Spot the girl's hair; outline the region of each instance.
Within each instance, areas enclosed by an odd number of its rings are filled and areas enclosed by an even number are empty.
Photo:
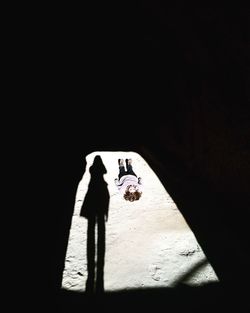
[[[138,200],[139,200],[142,194],[143,193],[138,191],[132,192],[126,191],[124,194],[124,199],[131,202]]]

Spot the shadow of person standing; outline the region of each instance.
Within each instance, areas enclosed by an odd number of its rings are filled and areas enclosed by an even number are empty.
[[[108,218],[109,199],[110,199],[106,181],[104,180],[103,175],[107,172],[100,156],[98,154],[94,159],[93,163],[89,170],[91,175],[88,189],[81,208],[80,216],[84,217],[88,220],[87,233],[87,265],[88,275],[86,283],[86,294],[100,293],[104,293],[104,274],[105,252],[105,222],[107,222]],[[97,224],[97,243],[95,239],[95,228]]]

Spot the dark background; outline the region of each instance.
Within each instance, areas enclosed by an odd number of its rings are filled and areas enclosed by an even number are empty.
[[[99,302],[102,310],[107,310],[160,308],[164,310],[193,312],[202,308],[220,311],[229,307],[236,312],[244,311],[249,304],[247,297],[249,277],[248,235],[250,135],[249,125],[248,26],[248,10],[243,7],[205,8],[191,7],[180,2],[171,8],[160,1],[144,1],[140,3],[91,3],[79,8],[72,5],[44,6],[31,8],[16,31],[21,71],[19,81],[26,86],[20,89],[19,95],[29,107],[22,106],[21,112],[29,114],[18,150],[22,158],[23,178],[20,183],[23,197],[22,206],[28,214],[27,220],[18,224],[25,235],[15,253],[20,263],[17,270],[21,275],[18,287],[9,289],[10,294],[35,312],[41,308],[48,310],[74,312],[94,310]],[[193,231],[220,280],[220,284],[199,288],[188,288],[181,284],[175,290],[135,290],[130,293],[123,292],[96,299],[89,299],[81,295],[59,291],[76,189],[85,169],[84,157],[89,153],[97,150],[111,151],[121,150],[138,152],[150,165],[171,195]]]

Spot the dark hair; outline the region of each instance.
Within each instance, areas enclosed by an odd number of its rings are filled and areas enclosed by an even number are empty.
[[[124,194],[124,199],[131,202],[138,200],[139,200],[142,194],[143,193],[138,191],[132,192],[126,191]]]

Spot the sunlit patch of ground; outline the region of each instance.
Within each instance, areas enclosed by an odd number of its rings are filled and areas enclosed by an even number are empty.
[[[109,217],[106,223],[106,246],[104,276],[104,290],[113,290],[143,287],[174,287],[189,272],[191,277],[186,278],[184,282],[189,285],[200,285],[219,280],[206,258],[193,233],[175,204],[155,174],[142,157],[135,152],[94,152],[87,156],[87,167],[77,191],[75,204],[66,257],[62,283],[62,288],[80,291],[85,291],[85,284],[87,277],[86,238],[87,220],[79,215],[82,202],[87,191],[90,177],[89,168],[92,164],[95,156],[100,155],[107,171],[103,178],[107,181],[110,196]],[[134,170],[138,176],[142,177],[144,188],[143,195],[139,201],[131,202],[125,201],[119,193],[114,183],[118,173],[118,158],[132,158]]]

